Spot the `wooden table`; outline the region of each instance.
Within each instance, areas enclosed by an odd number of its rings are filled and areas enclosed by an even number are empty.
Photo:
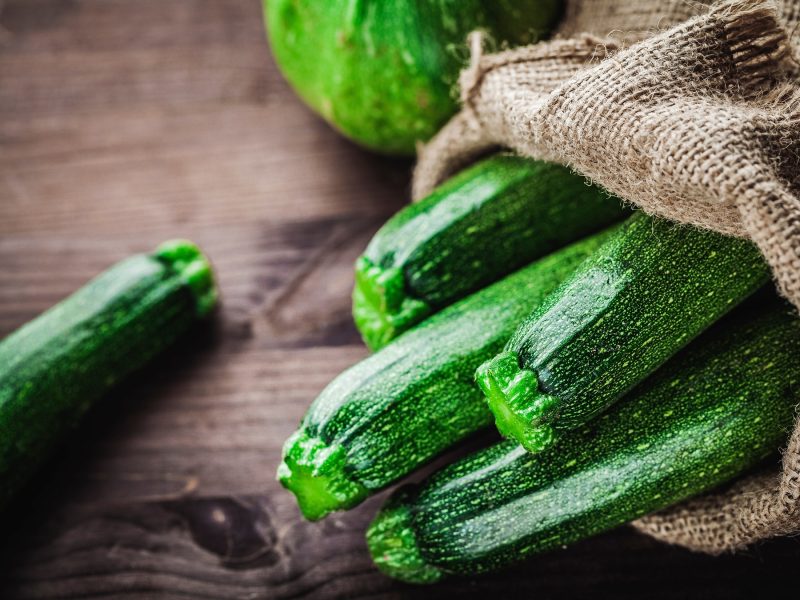
[[[399,585],[375,571],[368,558],[362,531],[383,498],[375,498],[353,511],[312,525],[301,520],[292,498],[273,480],[281,444],[298,422],[308,404],[335,374],[366,354],[348,315],[353,261],[380,223],[407,201],[411,162],[374,157],[340,138],[297,101],[270,60],[257,0],[7,0],[0,18],[0,335],[6,334],[62,298],[114,261],[173,237],[191,237],[210,254],[218,270],[224,304],[215,322],[194,332],[179,347],[108,396],[8,515],[1,540],[0,598],[401,598],[484,597],[753,598],[767,586],[793,589],[800,547],[793,539],[765,544],[740,556],[714,559],[663,546],[625,528],[524,564],[507,573],[428,588]]]

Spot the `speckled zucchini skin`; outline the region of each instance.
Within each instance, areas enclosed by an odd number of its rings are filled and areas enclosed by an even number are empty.
[[[184,240],[164,244],[152,255],[137,255],[120,262],[66,299],[0,341],[0,508],[5,506],[94,402],[115,383],[165,349],[194,322],[212,309],[217,298],[210,264],[194,245]]]
[[[561,547],[653,512],[726,482],[778,450],[792,428],[800,384],[800,322],[786,305],[777,302],[769,307],[731,315],[682,352],[607,413],[580,430],[564,435],[559,445],[535,456],[509,440],[449,465],[416,488],[404,488],[395,494],[378,516],[367,534],[375,561],[386,573],[409,581],[432,582],[447,574],[469,575],[498,569],[540,552]]]
[[[337,377],[312,404],[298,430],[286,443],[278,477],[281,483],[295,494],[305,518],[318,519],[330,512],[355,506],[370,494],[389,485],[470,434],[490,423],[490,414],[479,390],[473,385],[474,368],[501,348],[518,322],[610,234],[603,232],[559,251],[450,306]]]
[[[499,154],[481,161],[451,178],[426,198],[401,210],[378,231],[357,263],[353,309],[354,319],[368,346],[376,350],[430,314],[495,281],[538,258],[622,219],[628,214],[619,201],[562,166],[506,154]]]
[[[467,34],[476,29],[485,30],[496,44],[527,44],[537,40],[554,26],[561,14],[562,0],[264,0],[264,10],[272,53],[279,68],[301,98],[313,109],[347,137],[371,149],[390,154],[414,154],[416,141],[426,141],[456,112],[458,105],[455,89],[458,73],[468,63]]]
[[[767,281],[770,271],[756,247],[748,241],[673,223],[637,213],[518,327],[502,354],[480,368],[476,379],[487,396],[500,431],[534,452],[541,451],[554,441],[560,431],[576,428],[596,416],[708,327]]]

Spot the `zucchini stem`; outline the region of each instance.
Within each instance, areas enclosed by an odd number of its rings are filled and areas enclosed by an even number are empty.
[[[505,351],[481,365],[476,372],[476,382],[485,395],[490,408],[494,415],[497,428],[502,435],[516,440],[529,452],[538,453],[550,446],[555,440],[555,432],[552,426],[546,423],[548,416],[552,414],[557,404],[557,398],[541,392],[538,388],[538,379],[532,370],[519,368],[519,358],[516,352]]]
[[[362,256],[357,260],[355,268],[355,285],[353,295],[353,315],[366,344],[373,350],[377,350],[433,312],[431,306],[423,300],[410,297],[407,293],[403,271],[398,267],[383,268],[375,264],[367,258]]]
[[[162,243],[155,251],[155,257],[179,275],[192,292],[195,298],[197,315],[201,317],[207,315],[216,305],[218,294],[214,279],[214,274],[209,260],[195,244],[189,240],[177,239]]]
[[[345,475],[346,453],[341,445],[329,445],[319,438],[311,436],[301,428],[287,440],[283,452],[284,458],[277,472],[278,481],[295,495],[302,514],[308,520],[317,520],[336,510],[348,509],[364,500],[369,494],[368,489]]]

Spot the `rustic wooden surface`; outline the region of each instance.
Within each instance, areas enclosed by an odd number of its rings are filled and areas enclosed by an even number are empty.
[[[297,102],[271,62],[263,33],[258,0],[15,0],[4,2],[0,22],[0,336],[7,333],[69,293],[117,259],[171,237],[190,237],[208,251],[218,270],[225,305],[215,322],[192,333],[171,356],[161,359],[107,398],[7,517],[0,536],[0,598],[367,598],[515,597],[716,598],[759,597],[766,588],[791,590],[800,550],[797,540],[771,542],[740,556],[714,559],[662,546],[625,528],[524,564],[505,574],[425,588],[400,585],[374,571],[368,558],[362,532],[381,499],[315,525],[302,522],[291,498],[273,481],[281,443],[297,424],[307,404],[334,375],[366,353],[348,317],[352,262],[374,230],[406,200],[410,162],[373,157],[339,138]]]

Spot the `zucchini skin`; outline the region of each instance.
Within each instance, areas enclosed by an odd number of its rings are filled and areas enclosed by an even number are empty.
[[[770,279],[769,270],[757,248],[748,241],[690,227],[684,227],[637,212],[515,331],[502,353],[479,368],[476,379],[486,395],[500,432],[536,453],[551,444],[563,430],[575,429],[595,417],[667,360],[690,341]]]
[[[277,479],[296,496],[303,516],[314,521],[335,510],[350,508],[378,490],[388,486],[470,434],[490,424],[492,416],[473,380],[474,368],[501,348],[519,321],[567,276],[594,249],[610,234],[605,231],[567,247],[448,307],[334,379],[309,408],[298,430],[285,442]]]
[[[374,350],[379,348],[429,315],[527,264],[564,246],[623,219],[628,214],[621,202],[562,166],[507,154],[498,154],[483,160],[459,173],[436,189],[430,196],[401,210],[378,231],[356,264],[356,284],[353,295],[354,320],[368,346]]]
[[[467,35],[476,28],[485,31],[499,45],[527,44],[538,40],[556,24],[562,13],[563,0],[428,0],[409,2],[378,0],[264,0],[264,14],[272,53],[282,73],[305,103],[347,137],[372,150],[395,155],[414,155],[416,143],[430,138],[459,108],[453,92],[460,71],[468,62]]]
[[[46,459],[68,431],[75,426],[92,404],[118,381],[172,344],[191,324],[211,311],[217,296],[211,269],[207,260],[191,242],[179,240],[165,243],[152,255],[135,255],[113,266],[72,295],[0,341],[0,509],[4,508]]]
[[[730,316],[682,352],[607,413],[581,430],[566,434],[559,445],[534,456],[512,441],[503,442],[445,467],[419,486],[398,489],[370,526],[368,537],[374,560],[387,574],[410,581],[431,583],[447,574],[471,575],[499,569],[537,553],[554,549],[612,528],[711,489],[739,475],[779,449],[791,430],[800,383],[800,322],[785,304],[777,302],[769,308]]]

